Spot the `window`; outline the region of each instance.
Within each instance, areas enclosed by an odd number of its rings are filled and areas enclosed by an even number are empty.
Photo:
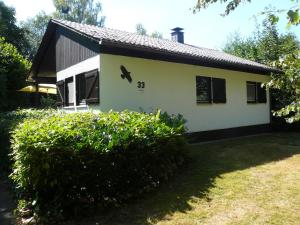
[[[83,73],[84,74],[80,74],[76,76],[76,95],[77,105],[85,105],[86,103],[85,98],[86,100],[86,89],[85,74]]]
[[[267,101],[267,97],[266,90],[263,86],[262,88],[262,83],[252,82],[248,81],[247,84],[247,102],[250,103],[266,103]]]
[[[74,84],[73,77],[68,78],[57,83],[58,97],[57,104],[63,106],[74,106],[74,95],[76,90],[76,105],[83,105],[95,103],[99,103],[99,75],[98,70],[94,70],[89,72],[83,73],[75,76],[76,80],[76,89],[74,88]]]
[[[262,83],[257,83],[257,102],[260,103],[266,103],[267,101],[267,97],[266,90],[263,86],[262,88]]]
[[[62,106],[64,105],[65,93],[65,89],[64,82],[63,80],[58,82],[57,83],[57,104],[58,106]]]
[[[255,103],[256,101],[256,83],[254,82],[247,82],[247,102],[250,103]]]
[[[65,92],[66,96],[65,103],[66,101],[66,106],[74,106],[74,84],[73,77],[66,79],[65,82],[66,86],[65,84]]]
[[[89,72],[85,73],[85,84],[86,88],[85,89],[86,93],[85,98],[86,96],[86,102],[89,103],[99,103],[99,74],[97,70],[96,70]]]
[[[206,77],[200,76],[196,76],[196,89],[197,103],[226,103],[226,83],[225,79]]]
[[[208,77],[197,76],[196,79],[196,87],[197,103],[211,103],[211,79],[212,78]]]

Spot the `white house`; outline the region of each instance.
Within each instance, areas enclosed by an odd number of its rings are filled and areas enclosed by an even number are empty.
[[[59,20],[51,20],[32,66],[30,77],[40,83],[57,83],[59,95],[59,105],[65,109],[74,111],[90,109],[103,111],[116,110],[152,111],[158,108],[171,114],[182,114],[187,120],[188,132],[197,132],[204,137],[208,135],[219,137],[265,131],[270,123],[270,116],[269,93],[261,87],[261,83],[268,81],[271,72],[276,72],[276,69],[254,62],[230,55],[220,51],[193,46],[184,43],[182,28],[174,28],[172,34],[172,40],[160,39],[128,32]]]

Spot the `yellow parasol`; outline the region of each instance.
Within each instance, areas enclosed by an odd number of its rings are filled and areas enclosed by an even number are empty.
[[[36,86],[34,85],[30,85],[23,88],[17,91],[23,92],[27,92],[31,93],[36,92],[50,94],[57,94],[57,92],[56,85],[52,84],[38,84],[38,91],[36,90]]]

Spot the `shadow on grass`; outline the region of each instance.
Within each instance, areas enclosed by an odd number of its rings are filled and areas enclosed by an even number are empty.
[[[296,154],[300,154],[300,148],[295,148],[292,146],[300,146],[300,133],[275,133],[270,135],[265,135],[203,144],[193,145],[189,147],[188,152],[190,157],[190,161],[187,167],[182,169],[180,173],[167,184],[162,185],[159,189],[127,204],[119,208],[115,208],[104,212],[97,212],[94,217],[75,223],[74,221],[69,224],[83,224],[88,225],[101,224],[117,225],[115,224],[129,225],[142,224],[146,225],[162,219],[167,215],[171,215],[175,212],[186,212],[192,209],[188,202],[194,197],[201,198],[210,201],[207,195],[208,190],[213,187],[215,178],[220,177],[222,174],[238,170],[242,170],[275,161],[284,159]]]

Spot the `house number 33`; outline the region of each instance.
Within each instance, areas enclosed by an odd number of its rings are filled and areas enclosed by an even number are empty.
[[[138,81],[137,83],[137,87],[141,89],[144,89],[145,87],[145,82],[141,81]]]

